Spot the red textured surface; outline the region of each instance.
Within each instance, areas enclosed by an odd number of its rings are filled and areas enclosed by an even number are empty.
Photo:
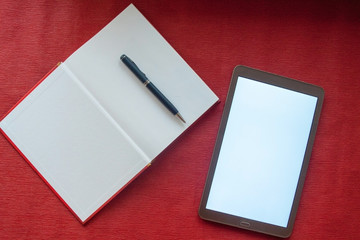
[[[136,6],[220,98],[222,102],[215,107],[158,158],[156,162],[85,225],[81,225],[3,136],[0,136],[0,239],[270,239],[268,236],[204,221],[198,217],[197,212],[233,68],[241,64],[322,86],[325,90],[325,99],[322,114],[294,229],[291,239],[360,239],[360,151],[359,147],[360,125],[360,4],[356,1],[154,1],[132,1]],[[58,62],[64,60],[126,7],[131,1],[21,1],[1,0],[0,8],[0,116],[4,114]]]

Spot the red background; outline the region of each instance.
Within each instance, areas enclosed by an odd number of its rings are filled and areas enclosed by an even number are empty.
[[[360,239],[360,152],[359,148],[360,122],[360,4],[356,1],[169,1],[134,1],[136,6],[220,98],[222,102],[209,111],[203,118],[158,158],[156,162],[85,225],[81,225],[22,158],[4,137],[0,135],[0,239],[268,239],[272,237],[204,221],[199,218],[197,213],[233,68],[237,65],[245,65],[321,86],[325,89],[325,99],[322,114],[294,229],[291,239]],[[63,61],[125,8],[131,1],[24,1],[2,0],[0,4],[0,116],[4,114],[59,61]]]

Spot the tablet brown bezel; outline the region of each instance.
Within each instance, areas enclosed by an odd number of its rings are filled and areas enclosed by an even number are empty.
[[[292,79],[251,68],[243,66],[236,66],[234,69],[224,109],[213,154],[210,165],[206,182],[199,209],[199,216],[203,219],[254,231],[285,238],[290,236],[292,231],[304,183],[309,162],[322,107],[324,96],[324,90],[320,87]],[[278,226],[253,220],[207,209],[206,206],[220,150],[234,94],[238,78],[238,77],[242,77],[291,90],[313,96],[317,98],[317,102],[314,114],[311,128],[302,165],[294,198],[287,226],[283,227]]]

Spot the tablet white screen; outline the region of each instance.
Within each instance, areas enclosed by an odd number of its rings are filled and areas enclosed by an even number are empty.
[[[317,101],[316,97],[245,78],[239,76],[224,136],[217,163],[206,207],[208,209],[279,226],[286,227],[289,217],[298,181]]]

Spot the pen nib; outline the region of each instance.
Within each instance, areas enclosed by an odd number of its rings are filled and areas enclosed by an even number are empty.
[[[176,115],[183,123],[187,123],[186,122],[183,117],[182,117],[180,113],[177,113]]]

